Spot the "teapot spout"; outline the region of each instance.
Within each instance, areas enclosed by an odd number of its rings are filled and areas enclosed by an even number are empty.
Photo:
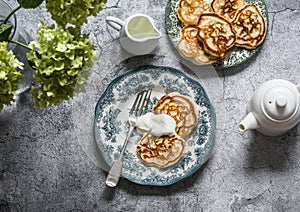
[[[256,118],[252,112],[250,112],[239,125],[239,131],[242,132],[243,132],[250,129],[256,129],[260,127],[260,126]]]

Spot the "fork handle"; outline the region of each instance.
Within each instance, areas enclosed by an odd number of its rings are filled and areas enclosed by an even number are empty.
[[[119,158],[115,161],[113,163],[106,179],[106,185],[109,187],[115,187],[117,184],[119,180],[121,174],[122,168],[122,158],[128,143],[129,139],[132,134],[133,130],[135,126],[135,123],[130,122],[130,126],[129,131],[125,140],[122,150],[121,150]]]
[[[117,184],[119,180],[121,174],[122,168],[122,158],[117,159],[119,160],[114,161],[110,170],[106,179],[106,185],[109,187],[115,187]]]

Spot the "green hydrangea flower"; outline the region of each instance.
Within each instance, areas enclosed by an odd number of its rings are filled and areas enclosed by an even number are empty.
[[[85,91],[85,87],[95,56],[95,47],[92,43],[87,34],[75,33],[74,29],[72,28],[65,29],[59,26],[55,29],[54,25],[46,26],[42,23],[41,23],[38,28],[37,42],[30,42],[29,47],[33,50],[27,54],[28,59],[33,63],[33,66],[36,70],[34,77],[36,84],[31,90],[32,95],[35,100],[37,107],[43,109],[51,105],[56,105],[76,95],[77,93]]]
[[[15,101],[14,96],[19,87],[18,86],[22,77],[23,77],[21,73],[16,70],[16,68],[24,69],[23,68],[23,63],[19,62],[15,57],[12,51],[7,51],[7,42],[0,42],[0,111],[2,110],[4,105],[11,105],[11,102]]]
[[[47,0],[46,2],[46,6],[48,10],[51,14],[53,19],[60,25],[65,26],[69,23],[74,25],[79,28],[85,23],[87,22],[87,17],[92,16],[90,15],[96,16],[102,9],[106,2],[106,0]]]

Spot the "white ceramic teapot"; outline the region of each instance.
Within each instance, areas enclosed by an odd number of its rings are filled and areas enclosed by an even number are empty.
[[[274,79],[276,80],[271,80],[264,83],[258,88],[252,97],[250,101],[247,109],[248,114],[243,121],[239,124],[239,130],[243,131],[251,129],[255,129],[261,133],[265,135],[272,136],[277,136],[281,135],[285,133],[296,125],[300,122],[300,85],[295,85],[289,81],[278,79]]]

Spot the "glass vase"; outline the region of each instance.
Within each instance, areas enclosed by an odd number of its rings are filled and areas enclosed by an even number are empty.
[[[23,70],[19,70],[23,74],[23,78],[21,81],[19,85],[19,89],[17,93],[18,94],[22,93],[30,88],[34,80],[33,79],[33,71],[34,71],[30,65],[29,64],[26,55],[28,53],[28,49],[27,49],[9,41],[8,46],[8,50],[12,50],[17,59],[24,64]],[[34,40],[27,32],[23,27],[19,26],[16,13],[14,13],[9,19],[7,23],[7,24],[11,24],[13,27],[10,35],[9,40],[14,40],[22,43],[26,45],[27,45],[32,41]],[[2,0],[0,2],[0,22],[3,22],[9,15],[13,10],[13,9],[9,4],[9,3]]]
[[[7,3],[5,1],[1,0],[0,3],[0,23],[4,22],[6,19],[10,14],[13,10],[11,6]],[[16,14],[13,14],[9,19],[7,23],[7,24],[11,24],[13,27],[11,33],[9,37],[10,40],[17,40],[19,36],[19,34],[17,28],[17,19]],[[16,45],[11,43],[10,42],[8,46],[9,50],[14,48]]]

